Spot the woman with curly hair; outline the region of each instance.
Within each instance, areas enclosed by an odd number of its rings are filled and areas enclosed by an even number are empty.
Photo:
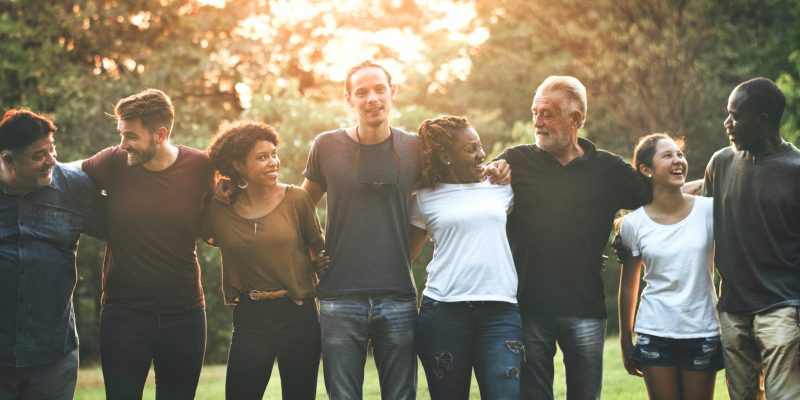
[[[517,277],[506,234],[506,218],[512,207],[513,195],[510,185],[493,185],[487,180],[483,163],[485,155],[479,136],[463,117],[446,116],[423,122],[419,128],[422,171],[419,190],[412,202],[411,221],[412,256],[418,254],[427,234],[434,243],[434,255],[427,267],[428,277],[421,304],[416,329],[416,347],[425,370],[432,399],[468,399],[473,367],[482,398],[499,399],[519,399],[519,375],[523,358],[522,339],[522,324],[516,299]]]
[[[320,331],[315,300],[316,279],[311,260],[320,258],[325,244],[311,198],[303,189],[279,182],[278,134],[267,124],[250,122],[236,124],[220,131],[209,146],[208,153],[218,175],[229,179],[241,189],[230,205],[213,200],[204,211],[202,231],[209,244],[220,248],[223,262],[223,288],[225,303],[235,305],[233,313],[233,331],[229,353],[226,382],[226,397],[230,399],[261,399],[268,383],[275,359],[278,363],[284,399],[315,399],[320,352]]]
[[[712,199],[681,193],[688,171],[688,164],[684,156],[682,142],[662,133],[654,133],[641,138],[634,151],[634,167],[639,175],[652,189],[652,201],[624,217],[621,225],[620,240],[630,253],[623,258],[619,291],[619,319],[621,348],[624,366],[631,375],[643,376],[650,399],[713,399],[716,372],[723,367],[719,320],[716,310],[717,299],[713,282],[713,224]],[[644,286],[637,313],[636,307],[641,271],[644,266]],[[636,331],[636,346],[631,340]]]

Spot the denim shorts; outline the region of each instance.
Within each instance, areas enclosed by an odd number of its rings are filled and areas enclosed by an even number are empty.
[[[680,339],[665,338],[646,334],[637,333],[637,343],[629,358],[643,365],[666,366],[674,366],[689,370],[700,371],[717,371],[724,368],[720,336],[704,338]]]

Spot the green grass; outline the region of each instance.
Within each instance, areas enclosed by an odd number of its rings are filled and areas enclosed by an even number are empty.
[[[603,399],[646,399],[646,391],[642,379],[628,375],[622,366],[617,338],[608,338],[605,345],[603,387]],[[224,399],[225,365],[208,365],[203,368],[196,399]],[[80,370],[75,400],[104,400],[102,375],[99,368],[84,368]],[[364,399],[380,399],[380,394],[376,369],[373,361],[369,359],[365,370]],[[564,371],[560,354],[556,354],[554,392],[556,399],[564,399],[566,394]],[[265,395],[265,399],[280,399],[280,381],[276,365]],[[418,377],[418,399],[429,399],[424,371],[420,365]],[[715,399],[727,399],[724,382],[724,372],[717,375]],[[152,368],[144,392],[144,399],[155,399]],[[318,379],[317,399],[327,399],[321,369]],[[470,399],[481,399],[475,380],[473,379]]]

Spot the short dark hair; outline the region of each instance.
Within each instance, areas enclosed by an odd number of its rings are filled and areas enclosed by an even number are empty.
[[[351,78],[353,74],[362,69],[367,68],[377,68],[383,71],[387,79],[389,86],[393,85],[392,84],[392,78],[387,69],[381,65],[374,62],[370,60],[366,60],[350,68],[347,74],[345,82],[345,94],[349,94],[352,88]]]
[[[450,149],[461,133],[470,126],[466,118],[455,116],[444,116],[434,119],[430,119],[423,121],[419,128],[421,166],[420,187],[432,187],[446,178],[446,166],[439,160],[439,154]]]
[[[119,120],[131,121],[136,119],[140,120],[142,124],[148,131],[152,132],[162,126],[166,127],[168,132],[171,132],[174,119],[174,108],[169,96],[162,91],[157,89],[147,89],[139,93],[124,98],[118,101],[115,107],[115,117]]]
[[[46,137],[56,132],[57,128],[50,118],[31,112],[29,109],[23,108],[7,110],[0,122],[0,150],[19,150],[44,137]]]
[[[237,183],[243,178],[233,165],[234,161],[244,162],[247,155],[257,141],[266,140],[278,147],[280,143],[279,135],[270,125],[258,122],[240,122],[222,127],[212,140],[207,150],[212,164],[221,176],[227,177]]]
[[[650,179],[643,174],[639,167],[643,165],[652,169],[653,167],[653,159],[655,155],[656,146],[659,141],[667,139],[671,139],[675,141],[681,150],[685,150],[685,143],[682,137],[674,137],[666,133],[651,133],[640,138],[637,143],[634,149],[633,166],[637,174],[646,184],[652,190],[652,183]]]
[[[784,95],[780,89],[772,80],[761,77],[757,77],[744,82],[738,85],[735,90],[740,90],[746,94],[745,109],[758,114],[762,113],[768,115],[770,126],[777,130],[780,126],[780,121],[786,105],[786,100]]]

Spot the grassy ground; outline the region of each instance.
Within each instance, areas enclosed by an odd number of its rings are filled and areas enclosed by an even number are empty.
[[[643,399],[647,397],[643,381],[639,378],[628,375],[622,365],[619,354],[618,339],[608,338],[605,348],[603,385],[603,399]],[[225,365],[210,365],[203,368],[196,399],[224,399]],[[86,368],[80,370],[75,400],[104,400],[102,375],[99,368]],[[370,358],[367,363],[365,374],[364,399],[379,399],[379,385],[374,364]],[[565,398],[565,389],[563,363],[556,362],[554,390],[555,398],[560,399]],[[280,382],[276,365],[265,395],[265,399],[280,399]],[[418,380],[418,399],[429,399],[425,375],[420,365]],[[715,399],[727,399],[724,383],[724,373],[719,373],[717,379]],[[152,369],[144,393],[144,399],[155,399]],[[317,399],[327,399],[320,369],[317,392]],[[477,383],[473,380],[470,399],[480,399]],[[561,357],[558,353],[555,360],[560,361]]]

